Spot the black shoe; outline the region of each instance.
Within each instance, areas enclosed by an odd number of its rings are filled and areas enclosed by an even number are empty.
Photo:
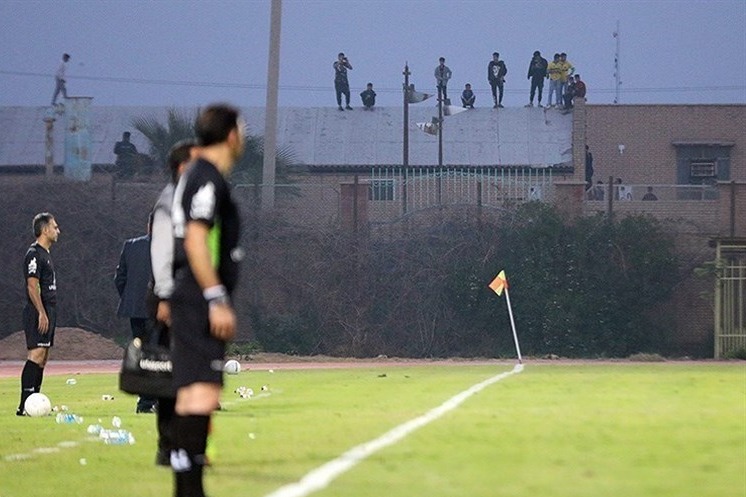
[[[338,105],[338,110],[340,111],[344,111],[344,108],[340,105],[339,107]]]
[[[348,105],[344,108],[347,110],[353,110],[353,108],[349,105]]]
[[[23,409],[17,409],[16,414],[16,416],[25,416],[25,413]]]
[[[163,449],[158,449],[156,456],[155,463],[158,466],[170,466],[170,451]]]
[[[137,406],[136,408],[136,412],[137,414],[142,413],[156,413],[157,411],[156,406]]]

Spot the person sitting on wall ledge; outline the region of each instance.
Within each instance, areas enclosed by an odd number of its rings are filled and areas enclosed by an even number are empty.
[[[657,196],[653,193],[653,189],[652,185],[647,187],[647,191],[646,193],[642,198],[643,201],[656,201],[658,200]]]

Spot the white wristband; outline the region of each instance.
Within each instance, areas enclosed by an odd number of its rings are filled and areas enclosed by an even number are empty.
[[[203,290],[203,296],[208,302],[212,300],[223,298],[227,298],[228,294],[226,288],[222,285],[216,285],[211,287],[210,287]]]

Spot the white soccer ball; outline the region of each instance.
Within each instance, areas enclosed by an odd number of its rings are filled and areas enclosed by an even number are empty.
[[[27,399],[24,405],[24,409],[27,415],[33,417],[40,417],[47,416],[51,413],[52,407],[50,400],[47,396],[41,393],[32,393]]]
[[[240,373],[241,369],[241,365],[240,364],[237,360],[231,359],[226,362],[224,366],[224,372],[228,374],[236,374]]]

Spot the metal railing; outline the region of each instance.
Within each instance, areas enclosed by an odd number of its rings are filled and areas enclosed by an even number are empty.
[[[613,200],[622,202],[627,201],[692,201],[717,200],[719,193],[716,185],[693,185],[647,184],[613,184],[612,189]],[[597,183],[586,191],[585,198],[589,201],[607,201],[609,193],[609,184]]]
[[[729,245],[718,241],[717,252],[718,270],[715,295],[715,358],[721,358],[732,352],[746,350],[746,245]]]
[[[469,167],[387,167],[372,169],[368,182],[371,183],[373,210],[396,212],[402,215],[438,206],[455,205],[467,205],[497,207],[531,201],[551,201],[554,194],[553,182],[554,172],[552,168],[509,167],[495,168]],[[384,194],[385,190],[392,194]]]

